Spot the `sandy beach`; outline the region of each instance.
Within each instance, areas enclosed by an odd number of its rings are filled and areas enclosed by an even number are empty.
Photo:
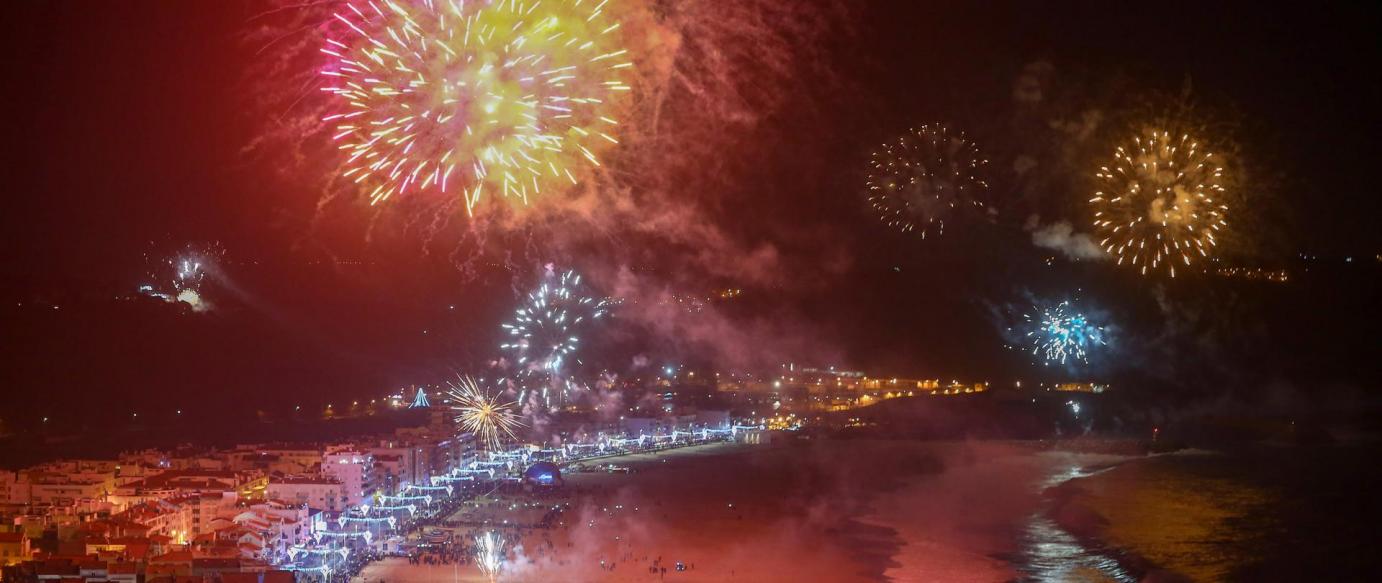
[[[615,462],[632,467],[633,472],[568,474],[565,482],[573,503],[560,525],[550,530],[529,530],[520,544],[510,546],[501,581],[646,581],[664,578],[685,581],[877,581],[884,575],[902,542],[893,529],[852,520],[867,513],[870,499],[908,478],[939,469],[929,447],[907,443],[820,442],[772,447],[720,444],[618,458]],[[486,580],[476,567],[467,565],[411,565],[399,558],[370,565],[358,580],[373,581]],[[676,571],[678,561],[686,570]]]
[[[507,547],[507,560],[500,581],[648,581],[652,580],[777,582],[802,581],[1003,581],[1035,576],[1108,580],[1095,565],[1085,564],[1084,548],[1042,515],[1048,504],[1043,492],[1048,487],[1080,475],[1082,469],[1114,462],[1127,456],[1049,451],[1049,444],[1030,442],[935,442],[850,440],[805,442],[767,446],[717,444],[608,460],[632,468],[632,473],[566,474],[565,493],[571,506],[555,529],[505,530],[520,539]],[[365,581],[483,581],[487,578],[473,565],[411,565],[401,559],[374,564],[362,574]],[[460,529],[460,537],[479,529]]]

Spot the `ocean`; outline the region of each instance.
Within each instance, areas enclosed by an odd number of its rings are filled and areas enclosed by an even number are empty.
[[[890,581],[1344,581],[1377,580],[1382,571],[1371,547],[1382,508],[1372,491],[1379,482],[1378,446],[1242,446],[1222,451],[1190,450],[1147,456],[1122,456],[1032,449],[1018,444],[974,443],[945,454],[945,471],[910,479],[907,484],[877,498],[865,522],[894,529],[902,540],[885,575]]]

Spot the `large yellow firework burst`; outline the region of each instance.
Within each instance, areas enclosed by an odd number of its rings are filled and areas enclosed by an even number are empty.
[[[333,137],[346,158],[341,176],[361,185],[372,204],[427,190],[462,197],[469,215],[487,192],[527,204],[532,197],[561,186],[575,184],[583,168],[600,165],[599,154],[617,142],[613,103],[630,88],[622,78],[632,64],[619,42],[619,23],[610,16],[609,0],[363,0],[348,4],[333,15],[340,32],[321,49],[334,60],[323,73],[330,81],[324,89],[338,97],[339,109],[324,119],[336,125]]]
[[[462,377],[448,388],[446,395],[449,408],[456,413],[455,419],[465,431],[473,432],[478,440],[492,450],[498,450],[503,438],[516,439],[515,431],[525,426],[522,420],[514,411],[516,402],[502,402],[483,391],[474,380],[468,377]]]
[[[1162,129],[1148,129],[1133,137],[1131,145],[1117,147],[1112,165],[1103,167],[1095,174],[1100,186],[1090,201],[1094,208],[1094,228],[1103,238],[1100,245],[1117,259],[1118,264],[1130,264],[1144,274],[1164,269],[1174,278],[1177,262],[1189,267],[1195,260],[1208,257],[1216,243],[1215,234],[1226,225],[1225,217],[1229,208],[1221,200],[1225,192],[1223,167],[1215,156],[1189,134],[1174,136]]]
[[[946,220],[961,207],[983,208],[983,204],[977,197],[988,185],[979,175],[979,169],[988,161],[983,159],[974,143],[966,138],[963,132],[953,132],[943,124],[932,124],[914,128],[874,152],[870,160],[867,178],[868,201],[883,223],[902,232],[919,232],[924,239],[928,233],[942,234]]]

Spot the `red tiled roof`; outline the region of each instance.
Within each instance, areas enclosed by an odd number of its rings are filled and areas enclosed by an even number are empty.
[[[241,535],[253,532],[253,531],[241,525],[232,523],[222,527],[216,528],[214,532],[218,535],[226,534],[230,534],[232,535],[237,534]]]
[[[163,576],[149,579],[147,583],[205,583],[205,578],[198,576],[176,575],[174,576]]]
[[[232,490],[239,477],[238,472],[222,470],[170,470],[165,472],[127,484],[124,488],[145,489],[159,489],[172,487],[190,489],[205,489],[221,487]]]
[[[172,574],[177,572],[177,571],[190,568],[190,560],[185,564],[171,564],[149,563],[145,569],[145,575],[150,578],[164,574]]]
[[[77,563],[85,560],[93,556],[88,554],[80,553],[75,554],[56,554],[47,556],[42,558],[42,563],[49,566],[58,565],[67,565]]]
[[[134,562],[114,562],[108,564],[107,569],[108,574],[132,574],[138,572],[138,564]]]
[[[232,545],[216,545],[204,549],[199,553],[205,557],[211,558],[238,559],[241,554],[240,550],[236,547]]]
[[[193,558],[191,551],[173,551],[153,558],[148,561],[151,563],[190,562]]]

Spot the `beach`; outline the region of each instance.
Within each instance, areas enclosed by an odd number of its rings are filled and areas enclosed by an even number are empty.
[[[1060,442],[953,441],[945,442],[840,440],[765,446],[719,444],[609,459],[632,472],[568,474],[559,498],[570,506],[553,529],[496,529],[511,536],[499,581],[746,581],[750,582],[977,581],[1194,581],[1243,580],[1273,558],[1271,542],[1288,519],[1277,516],[1285,490],[1229,480],[1213,469],[1228,462],[1224,454],[1196,451],[1153,456],[1072,451]],[[373,564],[356,581],[488,581],[475,565],[411,565],[401,558]],[[457,533],[462,539],[486,529],[466,526]]]
[[[902,542],[890,528],[870,527],[853,519],[866,513],[868,500],[907,477],[938,469],[926,448],[911,444],[824,442],[772,447],[718,444],[613,459],[633,472],[565,474],[571,505],[561,524],[550,530],[528,530],[521,543],[509,547],[501,581],[645,581],[662,578],[684,581],[877,581],[890,565],[895,550]],[[405,560],[390,560],[369,566],[359,581],[486,580],[477,568],[469,565],[409,566]]]

